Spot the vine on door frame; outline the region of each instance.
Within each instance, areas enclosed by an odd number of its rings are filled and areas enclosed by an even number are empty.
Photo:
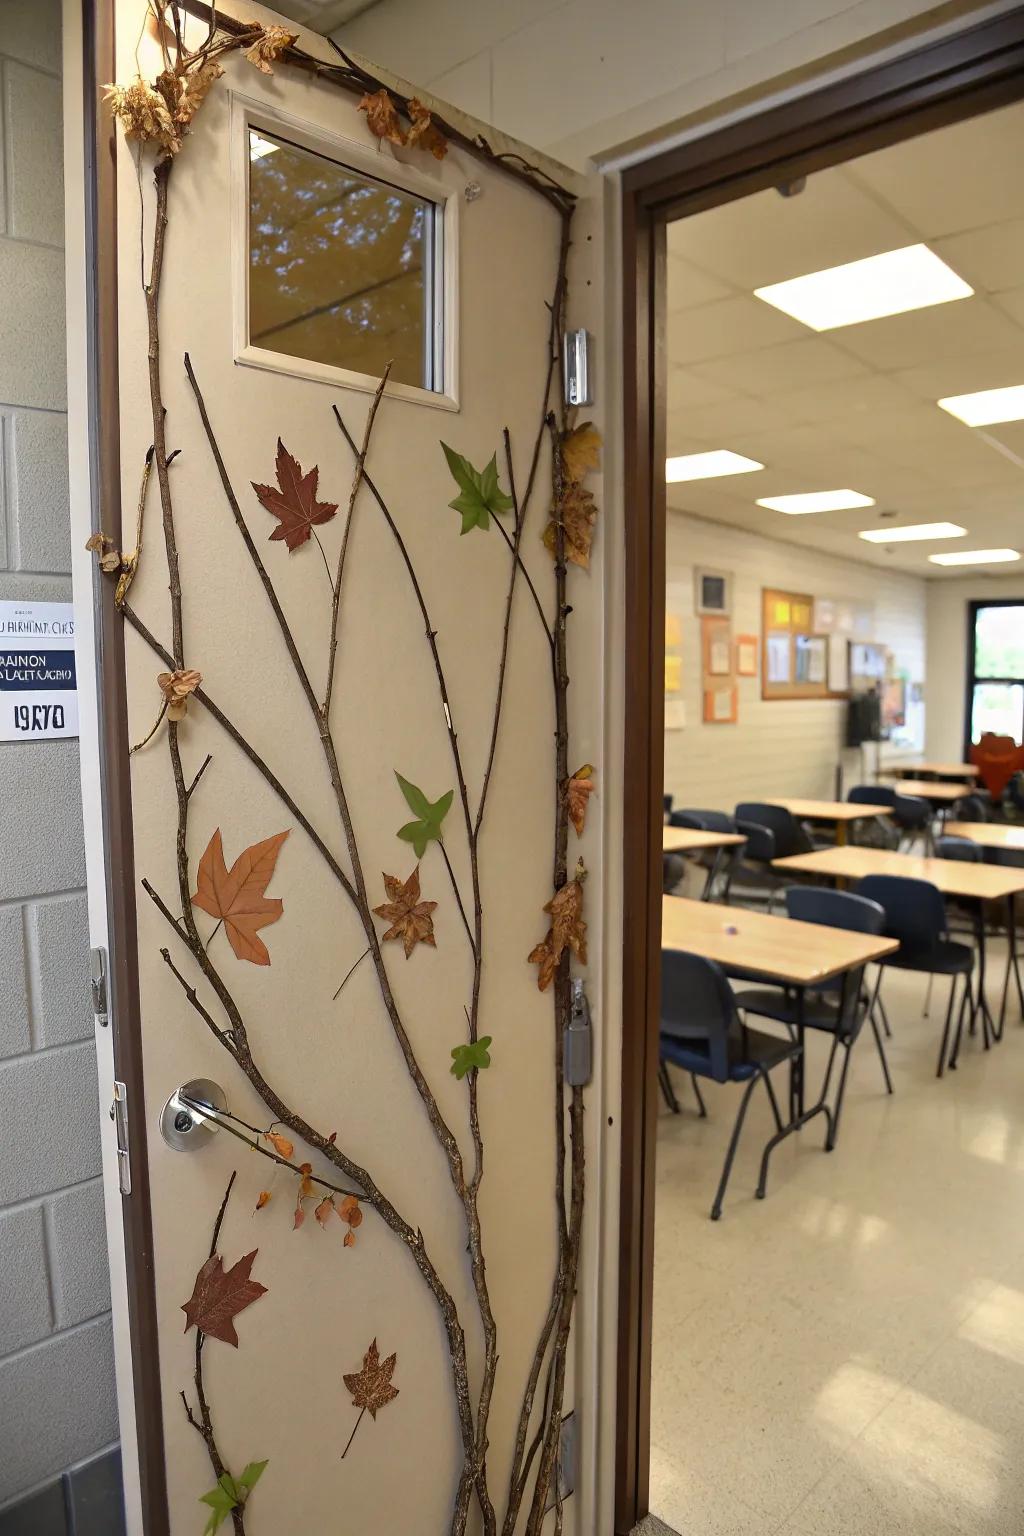
[[[153,439],[141,479],[134,550],[124,551],[102,530],[90,538],[120,613],[166,667],[156,682],[164,703],[148,742],[163,723],[175,791],[177,896],[169,901],[144,878],[142,885],[198,972],[204,996],[166,947],[160,952],[190,1005],[251,1084],[273,1118],[265,1131],[225,1112],[215,1117],[224,1130],[299,1178],[295,1226],[304,1218],[303,1202],[319,1186],[318,1222],[325,1229],[334,1210],[347,1224],[350,1247],[364,1207],[376,1214],[406,1248],[438,1305],[447,1340],[463,1457],[449,1522],[452,1536],[464,1534],[474,1498],[485,1536],[512,1536],[525,1507],[527,1536],[538,1536],[550,1496],[560,1531],[563,1515],[554,1479],[580,1249],[584,1195],[583,1087],[565,1085],[562,1039],[570,1014],[570,951],[586,959],[583,863],[569,876],[569,823],[581,834],[594,775],[591,765],[569,772],[567,563],[586,569],[597,508],[581,482],[598,461],[599,438],[590,425],[570,422],[558,389],[574,196],[516,153],[496,154],[482,137],[471,139],[419,102],[390,89],[340,51],[337,66],[312,57],[285,28],[221,19],[214,8],[189,0],[187,9],[207,19],[207,34],[195,49],[186,44],[185,5],[177,0],[149,0],[164,67],[155,80],[108,88],[112,110],[140,155],[153,154],[155,203],[148,276],[143,272]],[[358,445],[335,404],[332,412],[354,460],[346,517],[334,572],[321,545],[331,591],[324,687],[317,689],[301,657],[287,615],[239,504],[196,373],[186,353],[185,368],[224,500],[263,589],[322,753],[347,851],[342,861],[234,720],[204,687],[200,670],[187,664],[177,538],[161,377],[159,310],[173,167],[203,100],[223,71],[220,58],[236,50],[265,74],[281,61],[356,94],[375,135],[443,157],[452,142],[532,188],[559,212],[559,235],[538,422],[521,493],[517,490],[511,437],[501,433],[507,491],[501,488],[496,454],[482,471],[455,449],[441,444],[459,494],[450,504],[463,516],[463,533],[496,527],[510,550],[499,659],[485,771],[475,797],[467,781],[436,629],[397,518],[366,467],[373,431],[388,379],[384,371]],[[283,833],[247,848],[228,871],[216,833],[192,878],[188,839],[192,800],[212,761],[208,755],[189,780],[183,760],[181,731],[192,705],[210,714],[307,835],[361,924],[365,946],[338,989],[363,959],[371,959],[386,1014],[446,1164],[464,1218],[472,1286],[485,1350],[480,1380],[471,1383],[462,1320],[417,1224],[396,1207],[366,1166],[284,1100],[262,1072],[246,1018],[197,924],[196,906],[218,918],[239,961],[271,963],[256,929],[278,920],[282,901],[265,895]],[[489,1415],[498,1362],[496,1321],[491,1310],[479,1209],[485,1146],[478,1101],[479,1073],[489,1067],[492,1037],[479,1031],[485,926],[480,877],[480,843],[502,717],[514,600],[520,579],[526,584],[549,651],[555,717],[554,824],[550,925],[531,954],[541,990],[552,988],[557,1252],[548,1308],[540,1327],[519,1409],[503,1516],[496,1509],[487,1473]],[[417,819],[398,831],[421,859],[436,840],[465,930],[473,970],[464,1040],[453,1047],[451,1071],[465,1084],[472,1153],[468,1163],[423,1071],[390,985],[381,942],[402,937],[408,960],[416,944],[433,943],[432,902],[420,901],[419,862],[408,877],[386,876],[388,903],[371,905],[332,721],[346,557],[360,492],[372,500],[394,539],[420,613],[446,722],[455,788],[436,802],[399,774],[399,785]],[[316,470],[303,470],[278,442],[278,487],[253,483],[257,497],[275,518],[287,558],[338,512],[338,504],[319,500]],[[127,600],[142,554],[145,503],[153,470],[157,480],[170,597],[171,639],[165,646]],[[237,1536],[244,1536],[247,1500],[266,1463],[252,1463],[235,1479],[220,1458],[202,1378],[203,1330],[197,1325],[195,1374],[199,1419],[184,1398],[186,1413],[206,1444],[218,1483],[208,1496],[210,1531],[230,1514]],[[520,555],[527,514],[547,445],[551,453],[551,512],[543,539],[554,561],[555,611],[551,620]],[[453,805],[468,854],[471,894],[465,900],[444,845],[443,824]],[[196,1287],[251,1264],[252,1254],[225,1273],[216,1249],[230,1183]],[[297,1161],[288,1131],[346,1180],[335,1184]],[[379,936],[375,916],[393,925]]]

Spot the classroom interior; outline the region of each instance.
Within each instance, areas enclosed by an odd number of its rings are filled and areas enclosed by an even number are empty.
[[[1024,868],[1024,105],[1011,105],[680,220],[667,229],[666,562],[663,908],[652,1367],[651,1510],[674,1530],[720,1536],[1019,1536],[1024,1526],[1024,1002],[1017,950]]]

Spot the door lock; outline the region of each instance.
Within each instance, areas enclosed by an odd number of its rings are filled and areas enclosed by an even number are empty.
[[[184,1151],[196,1150],[208,1144],[217,1132],[216,1115],[228,1109],[226,1093],[217,1083],[206,1079],[194,1079],[180,1086],[166,1101],[160,1114],[160,1129],[164,1140],[173,1150]]]

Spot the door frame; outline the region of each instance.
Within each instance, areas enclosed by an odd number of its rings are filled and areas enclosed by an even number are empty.
[[[972,725],[974,688],[979,684],[989,682],[1015,684],[1022,682],[1024,678],[1015,676],[999,677],[978,677],[976,670],[976,623],[978,613],[981,609],[1003,607],[1024,607],[1024,596],[1013,598],[972,598],[967,601],[966,632],[967,657],[963,730],[963,762],[969,762],[973,735]],[[1024,732],[1024,719],[1019,724]],[[1022,579],[1022,592],[1024,592],[1024,579]]]
[[[625,1536],[648,1511],[649,1482],[657,1066],[663,768],[663,695],[660,686],[664,637],[666,500],[663,477],[653,472],[665,455],[665,233],[666,223],[1024,99],[1024,5],[1019,4],[981,23],[965,19],[962,29],[864,66],[861,70],[716,128],[623,170],[621,181],[623,448],[625,519],[625,741],[623,827],[623,1000],[618,1348],[615,1469],[615,1532]]]

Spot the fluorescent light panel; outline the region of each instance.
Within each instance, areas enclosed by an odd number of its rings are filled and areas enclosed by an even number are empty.
[[[809,493],[798,493],[758,499],[756,505],[790,515],[801,515],[866,507],[875,505],[873,498],[848,488]]]
[[[961,551],[930,555],[928,558],[930,562],[945,566],[966,565],[983,565],[1017,561],[1021,558],[1019,552],[1008,548],[983,550]]]
[[[949,522],[936,522],[883,528],[878,528],[861,531],[858,536],[863,540],[873,543],[883,544],[952,538],[965,536],[967,530],[960,526]]]
[[[731,451],[720,449],[693,454],[666,458],[666,482],[672,483],[748,473],[764,469],[764,465],[757,461]]]
[[[970,297],[974,290],[924,244],[916,244],[753,290],[755,296],[818,332]]]
[[[975,427],[1024,419],[1024,385],[980,391],[938,400],[938,406],[969,426]]]

